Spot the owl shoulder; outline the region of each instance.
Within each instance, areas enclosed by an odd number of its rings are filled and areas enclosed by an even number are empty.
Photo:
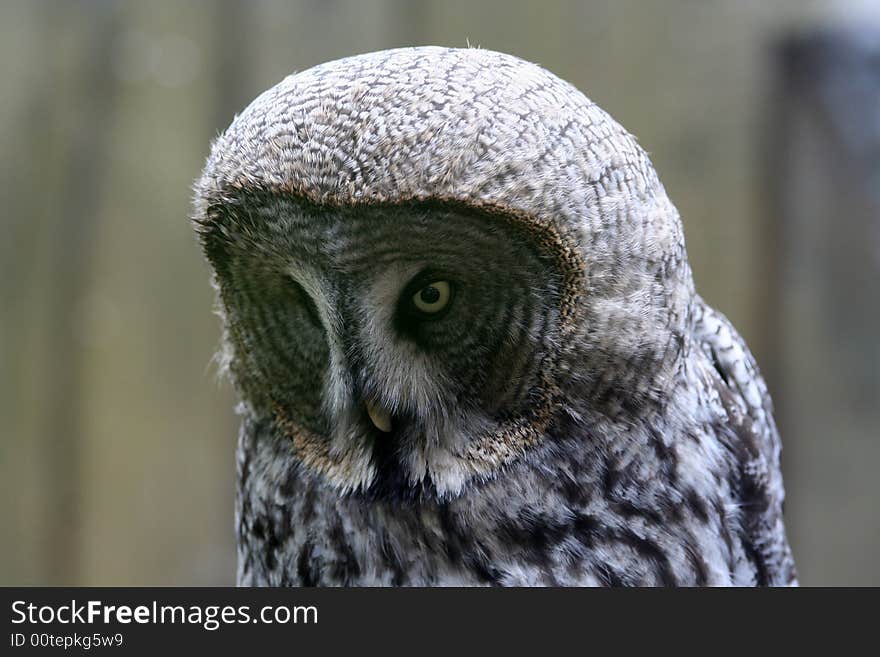
[[[741,515],[742,539],[747,558],[754,564],[755,584],[782,585],[797,583],[794,563],[784,530],[783,515],[784,490],[780,466],[781,440],[774,420],[772,400],[757,364],[746,343],[726,317],[698,298],[695,307],[694,335],[705,365],[700,370],[703,384],[722,409],[721,418],[716,424],[715,433],[733,460],[733,488]]]

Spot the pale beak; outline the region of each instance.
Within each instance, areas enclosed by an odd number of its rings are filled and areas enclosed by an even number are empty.
[[[391,416],[388,412],[379,406],[367,400],[366,405],[367,412],[371,420],[377,429],[385,433],[391,432],[392,428]]]

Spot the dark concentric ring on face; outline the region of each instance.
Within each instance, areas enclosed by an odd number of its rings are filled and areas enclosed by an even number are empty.
[[[462,419],[481,413],[483,425],[500,425],[525,413],[535,416],[534,405],[546,391],[546,368],[561,331],[560,315],[567,283],[551,238],[534,239],[535,226],[499,214],[436,201],[345,208],[322,207],[279,195],[265,194],[237,206],[251,208],[245,216],[228,217],[212,251],[209,237],[205,245],[215,266],[229,337],[235,351],[231,368],[241,389],[268,408],[285,409],[286,421],[304,426],[318,440],[329,440],[336,418],[327,414],[328,381],[349,386],[346,394],[374,397],[394,408],[396,402],[413,424],[436,417],[412,408],[413,398],[447,411],[457,408]],[[437,280],[449,285],[450,302],[436,318],[408,312],[414,293]],[[418,427],[407,436],[428,435],[430,427]],[[335,372],[334,364],[345,363],[345,373]]]

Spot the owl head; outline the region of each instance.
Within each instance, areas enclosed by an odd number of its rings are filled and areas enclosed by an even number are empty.
[[[457,496],[471,481],[488,479],[550,439],[562,421],[588,423],[640,413],[662,400],[685,343],[693,291],[680,222],[647,157],[631,135],[573,87],[534,64],[488,50],[426,48],[384,51],[331,62],[289,77],[256,99],[216,141],[196,188],[194,224],[213,272],[224,329],[223,363],[242,398],[245,414],[270,422],[296,462],[344,494],[385,487],[443,496]]]

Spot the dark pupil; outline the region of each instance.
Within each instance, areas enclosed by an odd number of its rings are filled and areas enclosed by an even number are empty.
[[[439,300],[440,296],[440,292],[436,287],[432,286],[427,286],[420,291],[420,298],[423,302],[427,304],[431,304],[435,303]]]

